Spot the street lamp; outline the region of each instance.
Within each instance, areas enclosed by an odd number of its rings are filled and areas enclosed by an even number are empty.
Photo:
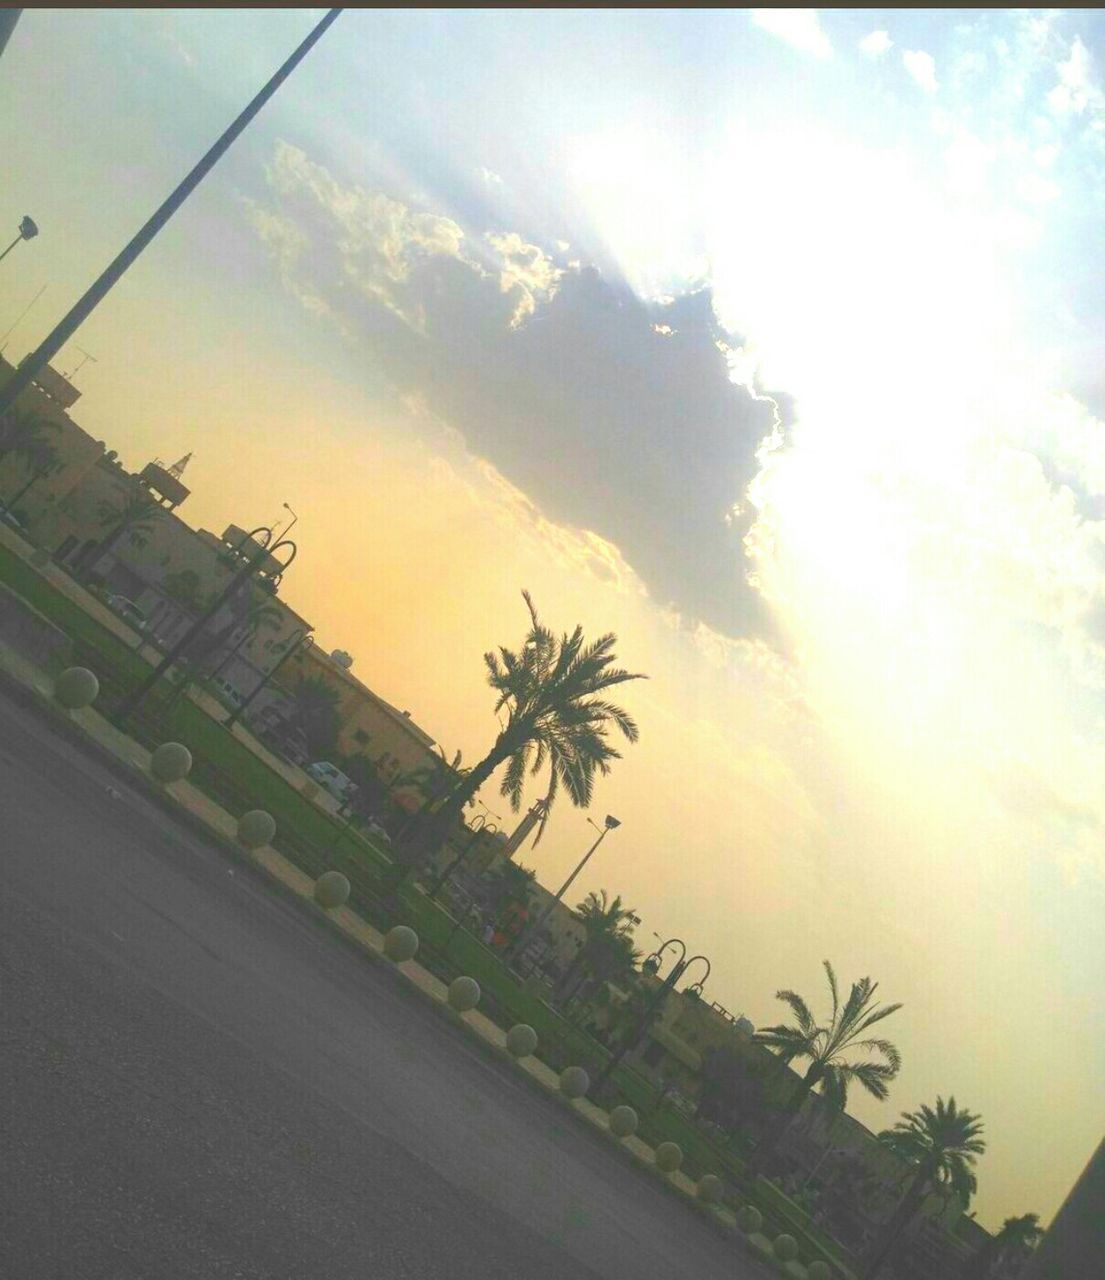
[[[609,832],[620,826],[620,820],[607,814],[602,829],[588,817],[587,821],[601,833],[584,855],[573,871],[531,927],[522,933],[511,948],[509,955],[517,954],[531,938],[537,935],[543,925]]]
[[[225,728],[232,730],[234,725],[284,664],[301,648],[308,647],[315,642],[309,632],[305,630],[300,632],[294,644],[288,646],[278,661],[271,667],[246,698],[223,723]]]
[[[704,982],[708,980],[711,970],[710,962],[704,955],[686,956],[686,945],[681,939],[673,938],[665,941],[644,961],[642,968],[654,974],[658,972],[662,964],[663,954],[669,946],[678,946],[682,952],[671,972],[643,1009],[635,1028],[606,1065],[596,1080],[592,1094],[596,1099],[602,1096],[600,1092],[624,1058],[640,1041],[655,1012],[690,966],[697,961],[702,961],[706,966],[706,975],[688,989],[700,996]]]
[[[293,517],[289,524],[282,530],[281,537],[286,537],[288,533],[294,525],[298,519],[298,515],[292,509],[286,501],[282,505],[284,509],[288,511]]]
[[[0,392],[0,414],[9,409],[42,369],[55,356],[243,131],[340,14],[341,8],[332,8],[321,20],[184,179],[46,338],[21,364]]]
[[[134,711],[231,595],[239,591],[260,565],[283,547],[291,547],[291,555],[283,566],[285,571],[295,559],[296,549],[294,542],[283,540],[272,546],[272,529],[260,526],[246,535],[239,547],[250,541],[260,544],[257,550],[232,577],[224,589],[171,649],[151,674],[130,694],[124,698],[117,711],[118,721],[121,725]],[[258,533],[265,535],[263,541],[257,537]]]
[[[39,234],[39,228],[30,216],[24,216],[19,225],[19,232],[12,242],[0,255],[0,262],[22,241],[32,239]]]

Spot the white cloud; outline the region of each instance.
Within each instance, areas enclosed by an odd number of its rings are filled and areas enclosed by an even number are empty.
[[[907,72],[921,88],[930,93],[935,93],[938,87],[936,73],[935,61],[929,53],[922,51],[905,50],[902,56],[903,64]]]
[[[1092,84],[1089,53],[1082,41],[1076,36],[1071,46],[1069,55],[1066,61],[1058,65],[1059,82],[1047,97],[1048,104],[1053,113],[1061,117],[1083,114],[1089,106],[1097,103],[1100,99],[1100,91]]]
[[[479,175],[488,186],[503,185],[503,181],[502,177],[493,171],[485,167],[480,167],[478,170]]]
[[[858,42],[858,47],[866,55],[873,58],[879,58],[889,51],[893,44],[886,30],[875,30]]]
[[[832,53],[832,46],[820,23],[817,9],[754,9],[749,12],[753,23],[765,31],[777,37],[802,52],[818,58],[829,58]]]
[[[551,299],[564,272],[555,266],[539,247],[525,242],[516,232],[499,234],[488,234],[485,238],[500,258],[500,278],[502,293],[509,293],[517,289],[519,295],[511,325],[516,328],[535,312],[537,301]]]

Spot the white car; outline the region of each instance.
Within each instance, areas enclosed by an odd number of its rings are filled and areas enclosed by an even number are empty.
[[[147,631],[149,624],[145,614],[135,603],[123,596],[114,594],[107,594],[104,598],[106,605],[118,616],[138,631],[143,632]]]
[[[373,839],[386,847],[390,847],[391,843],[391,838],[383,827],[373,820],[369,820],[365,828],[366,833]]]
[[[356,790],[356,786],[350,778],[330,762],[315,762],[306,766],[305,771],[310,778],[324,788],[342,804],[347,804]]]

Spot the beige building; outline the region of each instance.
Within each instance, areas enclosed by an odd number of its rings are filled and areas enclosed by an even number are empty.
[[[289,661],[282,665],[271,685],[257,702],[256,714],[251,720],[262,734],[287,717],[287,696],[303,678],[316,679],[335,691],[340,722],[337,748],[340,755],[364,754],[376,764],[384,781],[391,782],[400,776],[440,761],[433,738],[415,723],[408,712],[397,709],[371,690],[351,672],[352,659],[340,650],[330,655],[314,644],[298,648]]]

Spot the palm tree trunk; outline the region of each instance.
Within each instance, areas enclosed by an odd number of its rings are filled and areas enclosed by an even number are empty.
[[[887,1225],[874,1251],[861,1274],[862,1280],[874,1280],[894,1251],[902,1234],[911,1223],[923,1201],[930,1174],[927,1167],[922,1166],[911,1183],[897,1209]]]
[[[404,839],[395,845],[396,859],[389,889],[392,895],[421,868],[427,859],[441,847],[458,818],[462,816],[464,807],[496,769],[512,754],[513,748],[500,736],[492,750],[472,771],[450,795],[438,810],[428,816],[421,812]]]
[[[820,1079],[818,1064],[814,1063],[809,1068],[788,1101],[782,1116],[773,1129],[757,1149],[752,1158],[752,1168],[760,1169],[774,1153],[800,1111],[806,1099]]]
[[[123,521],[102,541],[90,549],[78,572],[79,581],[85,582],[95,566],[117,543],[127,528],[127,522]]]

